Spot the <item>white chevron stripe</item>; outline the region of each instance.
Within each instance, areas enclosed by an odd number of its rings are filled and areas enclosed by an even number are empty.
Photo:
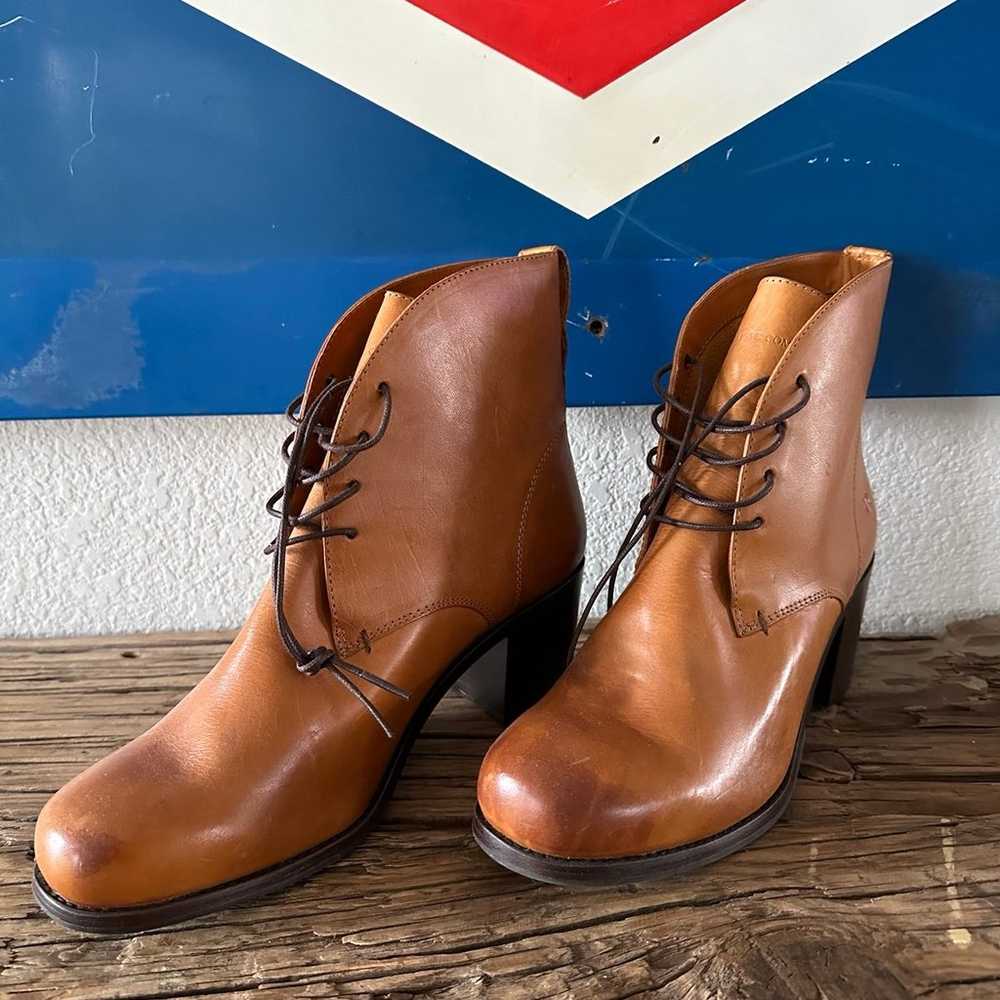
[[[403,0],[185,0],[193,6],[376,103],[582,215],[589,218],[956,0],[749,0],[584,100]]]

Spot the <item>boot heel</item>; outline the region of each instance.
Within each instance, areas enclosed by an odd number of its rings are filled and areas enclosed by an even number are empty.
[[[505,637],[488,651],[466,671],[456,685],[457,689],[481,706],[489,715],[506,725],[541,699],[565,670],[572,653],[571,646],[576,626],[583,570],[582,564],[564,583],[510,620]]]
[[[824,708],[841,702],[845,696],[852,680],[860,631],[873,560],[857,585],[854,593],[844,610],[839,624],[827,650],[820,671],[813,698],[813,708]]]

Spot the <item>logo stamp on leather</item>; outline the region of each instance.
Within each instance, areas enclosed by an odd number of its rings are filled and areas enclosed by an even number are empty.
[[[775,335],[752,329],[741,331],[741,335],[746,336],[764,343],[776,345],[786,349],[790,343],[790,338]]]

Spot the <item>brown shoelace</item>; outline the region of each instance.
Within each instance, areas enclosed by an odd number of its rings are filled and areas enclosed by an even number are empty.
[[[787,420],[801,410],[809,401],[811,390],[804,373],[795,382],[803,396],[794,405],[774,417],[756,422],[726,419],[727,415],[744,397],[768,384],[768,375],[755,379],[733,394],[711,418],[697,413],[668,391],[666,379],[674,365],[666,364],[653,377],[653,388],[662,401],[652,411],[651,422],[659,437],[676,451],[668,469],[661,469],[657,463],[658,447],[654,446],[646,455],[646,464],[653,476],[651,488],[640,502],[638,512],[608,569],[600,579],[580,616],[573,645],[574,650],[583,628],[601,592],[607,587],[607,611],[614,605],[616,579],[624,561],[654,523],[694,530],[731,532],[756,530],[764,524],[764,517],[758,516],[747,522],[700,522],[671,517],[665,513],[670,497],[675,494],[698,506],[732,515],[738,510],[753,506],[773,491],[775,479],[773,470],[765,470],[763,486],[751,496],[737,501],[721,500],[705,495],[680,479],[680,469],[690,455],[712,467],[741,467],[768,457],[782,445],[787,429]],[[761,450],[736,457],[727,456],[705,446],[711,434],[751,434],[774,428],[774,439]],[[675,410],[686,417],[684,430],[679,439],[668,432],[668,410]],[[693,399],[701,399],[704,371],[700,361],[689,356],[685,358],[685,367],[697,367],[697,381]],[[768,631],[763,616],[757,614],[763,630]]]
[[[285,647],[303,674],[313,675],[326,668],[363,704],[388,737],[393,737],[392,730],[376,707],[354,681],[358,678],[407,701],[410,697],[406,691],[342,658],[336,650],[321,646],[307,650],[295,635],[285,613],[284,602],[286,554],[289,546],[334,536],[356,538],[358,529],[350,527],[324,527],[318,517],[342,503],[361,489],[361,484],[354,479],[332,497],[294,516],[287,508],[289,501],[299,487],[309,488],[341,471],[361,452],[376,445],[384,436],[391,414],[392,403],[388,384],[381,382],[377,388],[384,402],[383,416],[375,433],[360,432],[353,442],[342,444],[333,442],[334,429],[319,422],[320,412],[330,399],[350,385],[351,379],[331,379],[304,412],[299,412],[304,396],[300,395],[286,408],[286,416],[296,429],[282,443],[281,454],[287,465],[285,484],[266,503],[267,512],[281,521],[277,535],[264,551],[273,556],[272,579],[278,630]],[[336,457],[317,471],[303,467],[305,447],[311,435],[316,435],[323,452]],[[370,653],[371,647],[367,634],[362,630],[359,639]],[[292,537],[295,528],[309,529]]]

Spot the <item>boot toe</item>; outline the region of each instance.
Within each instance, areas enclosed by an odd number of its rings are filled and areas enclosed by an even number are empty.
[[[135,901],[129,898],[127,887],[133,883],[129,845],[120,835],[105,826],[90,805],[93,800],[86,773],[59,791],[45,806],[39,816],[35,829],[34,848],[36,865],[48,888],[61,899],[76,906],[91,908],[127,905]]]
[[[679,830],[673,819],[674,804],[661,786],[654,795],[647,781],[652,774],[669,772],[657,749],[633,730],[623,734],[623,725],[605,718],[598,724],[588,724],[584,717],[563,716],[540,706],[518,719],[491,748],[483,761],[478,782],[478,801],[481,814],[493,830],[516,845],[538,853],[563,858],[622,857],[660,849],[665,830]]]
[[[91,909],[115,909],[157,902],[199,889],[203,884],[198,861],[212,854],[211,844],[198,836],[197,824],[189,817],[196,811],[197,798],[181,786],[172,793],[164,779],[167,773],[177,773],[168,750],[148,733],[95,764],[60,789],[43,808],[36,823],[34,844],[36,865],[46,885],[57,896],[74,906]]]

